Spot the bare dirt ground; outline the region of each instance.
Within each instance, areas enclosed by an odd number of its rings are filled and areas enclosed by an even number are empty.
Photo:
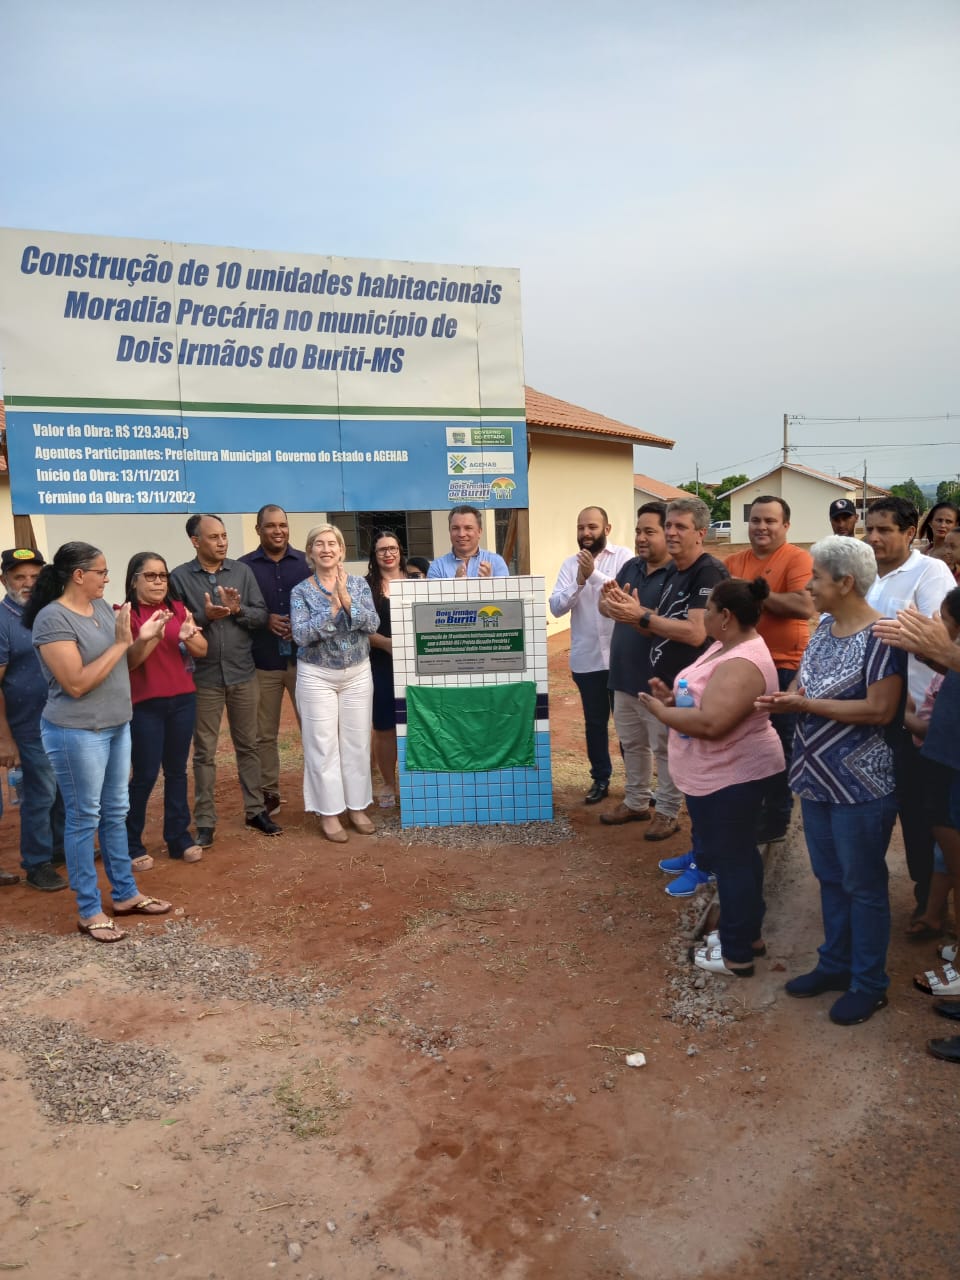
[[[606,829],[581,801],[587,786],[579,708],[562,643],[553,645],[551,704],[558,824],[541,844],[514,843],[501,830],[415,840],[375,812],[383,833],[338,847],[323,841],[301,805],[295,732],[286,726],[283,838],[270,841],[245,830],[225,742],[216,844],[196,867],[159,859],[140,887],[183,908],[175,919],[135,922],[132,943],[106,948],[78,936],[69,894],[42,895],[23,887],[0,890],[0,1270],[68,1280],[117,1275],[239,1280],[279,1273],[316,1280],[364,1280],[378,1276],[481,1280],[861,1277],[922,1280],[951,1274],[960,1255],[960,1222],[949,1189],[957,1151],[960,1071],[923,1053],[927,1037],[951,1032],[909,980],[934,954],[902,940],[910,900],[899,851],[892,850],[894,913],[890,1006],[862,1028],[840,1029],[827,1020],[828,998],[797,1002],[782,995],[784,977],[810,967],[818,939],[818,904],[799,832],[775,850],[768,877],[767,958],[750,981],[701,976],[684,957],[693,908],[666,899],[657,858],[686,850],[686,832],[660,846],[642,842],[637,825]],[[16,817],[8,813],[0,828],[0,863],[16,865]],[[626,1052],[644,1051],[647,1067],[627,1068]]]

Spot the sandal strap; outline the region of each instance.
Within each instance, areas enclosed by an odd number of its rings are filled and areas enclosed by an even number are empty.
[[[161,905],[160,901],[152,897],[145,897],[138,900],[130,909],[135,911],[152,905]]]
[[[112,920],[107,921],[82,925],[83,929],[88,932],[96,930],[108,930],[112,932],[120,932]]]

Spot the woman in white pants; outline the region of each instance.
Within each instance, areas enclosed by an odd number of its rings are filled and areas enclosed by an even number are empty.
[[[342,532],[331,524],[320,524],[309,531],[304,552],[313,574],[292,590],[290,610],[292,634],[298,649],[296,700],[302,723],[305,810],[319,814],[322,833],[330,841],[343,844],[348,838],[339,817],[346,810],[354,830],[365,835],[375,830],[365,811],[372,802],[370,758],[372,682],[369,659],[369,636],[377,631],[380,620],[368,585],[362,577],[347,575],[344,568],[345,548]]]

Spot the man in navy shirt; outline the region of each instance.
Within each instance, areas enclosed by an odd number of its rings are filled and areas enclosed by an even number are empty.
[[[280,807],[278,737],[284,690],[288,695],[296,713],[296,648],[292,640],[289,612],[291,590],[311,574],[304,553],[290,547],[287,513],[280,507],[268,504],[258,510],[255,527],[260,539],[260,548],[239,558],[249,566],[259,586],[268,610],[267,626],[252,634],[252,648],[259,693],[258,742],[265,810],[270,815]]]
[[[5,550],[0,557],[0,578],[7,592],[0,604],[0,764],[10,769],[19,760],[23,776],[20,836],[21,863],[29,886],[49,893],[67,888],[67,882],[56,870],[53,863],[63,861],[63,803],[40,737],[40,720],[49,688],[32,644],[32,634],[22,623],[23,610],[45,561],[39,552],[29,548]],[[20,877],[0,871],[0,884],[15,883]]]

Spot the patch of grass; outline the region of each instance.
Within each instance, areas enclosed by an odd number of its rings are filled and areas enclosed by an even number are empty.
[[[349,1096],[339,1089],[336,1067],[326,1066],[318,1060],[312,1060],[300,1071],[280,1081],[274,1091],[274,1100],[288,1119],[288,1126],[297,1138],[327,1137],[333,1130],[338,1119],[350,1104]]]
[[[404,917],[404,931],[407,936],[414,935],[436,927],[448,918],[447,912],[430,909],[424,909],[414,914],[409,914]]]
[[[520,894],[504,890],[495,890],[484,892],[477,890],[456,891],[451,897],[451,904],[454,909],[469,912],[491,910],[501,910],[525,906],[524,901]]]

